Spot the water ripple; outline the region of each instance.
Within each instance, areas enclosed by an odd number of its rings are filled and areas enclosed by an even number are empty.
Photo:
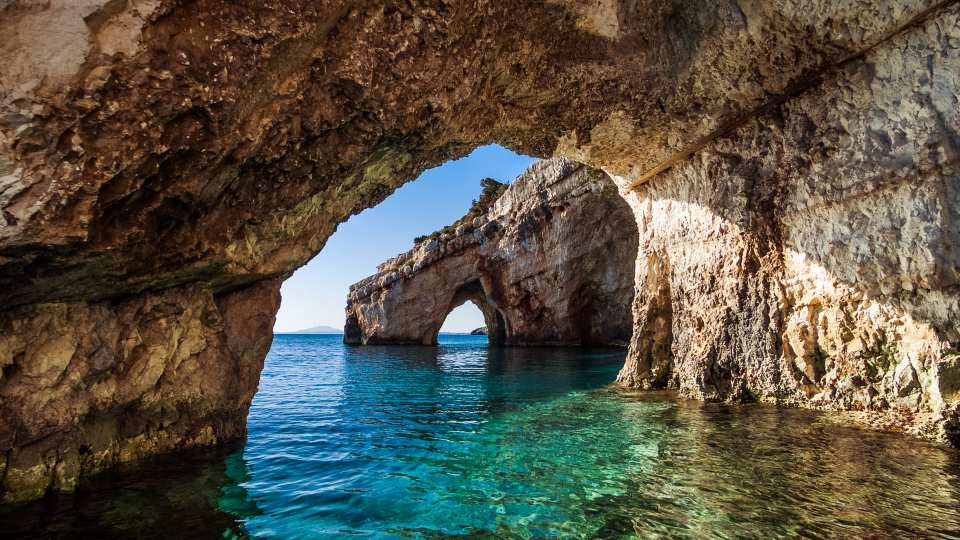
[[[758,538],[788,537],[957,538],[960,530],[960,459],[956,452],[902,437],[835,426],[809,411],[756,406],[728,406],[679,400],[669,395],[622,392],[606,388],[624,359],[622,350],[490,349],[476,338],[446,338],[440,347],[345,347],[335,338],[320,336],[278,336],[268,359],[249,418],[249,437],[244,447],[228,453],[197,452],[96,480],[75,495],[0,512],[0,536],[66,538],[80,537],[343,538]]]

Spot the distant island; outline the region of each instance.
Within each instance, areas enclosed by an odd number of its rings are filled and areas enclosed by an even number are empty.
[[[288,332],[278,332],[278,333],[301,334],[343,334],[343,329],[324,325],[320,325],[313,327],[296,331]]]
[[[343,334],[343,329],[324,325],[320,325],[295,331],[284,331],[274,332],[277,334]],[[469,331],[442,331],[438,334],[445,335],[485,335],[487,334],[485,326]]]

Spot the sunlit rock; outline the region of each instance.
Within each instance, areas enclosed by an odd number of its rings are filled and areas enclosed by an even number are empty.
[[[956,8],[897,35],[856,61],[825,74],[821,82],[769,113],[759,114],[628,194],[640,229],[634,332],[630,355],[618,381],[628,386],[677,388],[690,397],[713,400],[757,400],[851,411],[861,420],[883,429],[903,430],[933,439],[957,441],[957,408],[956,385],[960,268],[960,179],[957,167],[960,121],[956,106],[960,57],[955,48],[941,46],[960,37]]]
[[[349,343],[378,344],[433,344],[448,313],[466,301],[473,301],[483,313],[490,342],[496,344],[627,344],[632,330],[631,306],[634,282],[632,263],[636,256],[637,238],[631,211],[606,174],[560,158],[537,162],[492,201],[471,210],[481,214],[471,218],[471,214],[379,266],[379,272],[351,286],[346,315],[348,330],[344,339]],[[418,268],[407,275],[397,269]],[[475,235],[472,228],[482,223]]]

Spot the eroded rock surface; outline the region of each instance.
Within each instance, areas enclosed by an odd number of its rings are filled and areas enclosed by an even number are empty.
[[[67,302],[17,309],[0,317],[0,444],[6,449],[2,464],[6,501],[38,497],[51,489],[72,490],[80,476],[99,471],[113,464],[183,447],[223,443],[244,435],[246,414],[257,387],[264,357],[272,340],[272,329],[279,300],[278,279],[215,295],[198,287],[175,288],[134,298],[93,303]]]
[[[5,3],[0,31],[6,37],[0,59],[5,66],[0,103],[0,302],[7,306],[66,300],[93,300],[198,282],[217,290],[287,274],[318,251],[341,220],[376,203],[420,171],[492,140],[541,157],[558,152],[632,180],[642,179],[685,156],[715,134],[814,79],[817,72],[857,54],[936,11],[942,3],[926,0],[819,2],[715,2],[694,4],[683,0],[596,4],[578,1],[452,3],[438,0],[412,3],[252,1],[15,1]]]
[[[138,437],[166,442],[139,446],[145,453],[239,436],[253,381],[228,369],[240,361],[228,343],[248,342],[252,374],[266,351],[277,283],[318,251],[339,222],[380,200],[421,171],[493,140],[542,158],[558,154],[610,173],[631,205],[641,230],[631,358],[620,379],[625,385],[676,385],[689,394],[712,399],[760,399],[871,412],[899,427],[941,438],[957,428],[957,181],[958,8],[955,0],[603,1],[348,1],[0,0],[0,268],[0,365],[0,448],[3,498],[17,499],[72,485],[87,469],[79,455],[121,447]],[[184,377],[175,388],[214,385],[209,403],[149,385],[158,370],[177,378],[180,359],[172,328],[192,328],[206,376]],[[140,360],[147,347],[124,349],[118,344],[157,338],[160,360]],[[115,424],[130,419],[90,444],[87,425]],[[196,435],[219,414],[223,425],[210,437]],[[257,290],[266,298],[246,307],[244,292]],[[150,364],[137,376],[124,366]],[[92,388],[117,387],[103,399]],[[159,421],[178,410],[179,424]]]
[[[960,32],[956,8],[890,41],[824,77],[824,81],[770,113],[756,117],[639,188],[630,198],[640,230],[641,246],[637,267],[636,327],[629,360],[618,379],[627,386],[674,387],[701,399],[758,399],[858,412],[862,419],[882,427],[958,442],[957,418],[960,401],[960,357],[957,319],[960,309],[960,171],[958,167]]]
[[[637,248],[637,236],[630,209],[606,174],[563,158],[535,162],[525,173],[516,179],[485,213],[447,233],[421,240],[414,248],[382,264],[377,273],[351,286],[348,300],[346,342],[370,344],[399,343],[436,344],[437,333],[450,311],[467,300],[475,302],[484,314],[489,340],[498,344],[626,344],[632,332],[633,265]]]

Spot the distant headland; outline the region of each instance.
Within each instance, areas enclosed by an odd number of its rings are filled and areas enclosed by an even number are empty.
[[[342,328],[337,328],[325,325],[320,325],[295,331],[285,332],[274,332],[280,334],[342,334],[343,332]]]

